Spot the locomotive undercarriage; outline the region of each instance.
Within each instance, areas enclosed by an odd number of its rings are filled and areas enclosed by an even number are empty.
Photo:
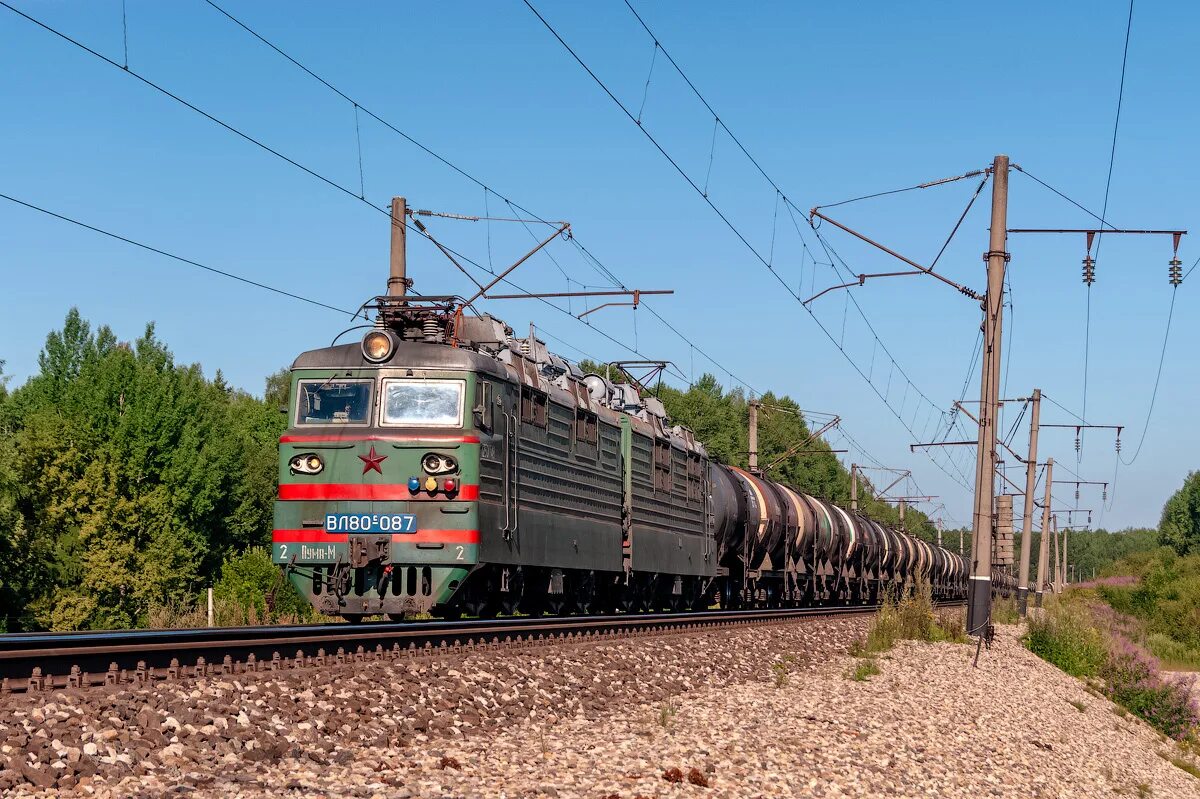
[[[715,577],[642,573],[624,573],[491,564],[476,566],[450,602],[432,607],[432,614],[452,619],[463,615],[486,618],[502,615],[583,615],[617,613],[674,612],[712,608],[731,609],[877,605],[887,594],[902,595],[915,589],[912,580],[901,581],[889,574],[863,577],[816,571],[748,571],[736,574],[721,568]],[[934,601],[953,598],[957,593],[953,586],[939,580],[930,585]]]
[[[462,614],[481,617],[518,614],[534,616],[549,615],[697,610],[707,607],[706,591],[712,579],[700,576],[680,576],[649,573],[625,573],[588,570],[485,564],[476,567],[452,602],[434,609],[434,614],[452,618]]]

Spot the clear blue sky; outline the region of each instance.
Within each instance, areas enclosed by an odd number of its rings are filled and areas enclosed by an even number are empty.
[[[755,389],[788,392],[807,408],[839,413],[853,439],[888,466],[911,468],[921,491],[944,497],[949,525],[969,520],[970,495],[923,455],[908,453],[909,434],[813,322],[520,2],[402,4],[227,1],[227,9],[367,107],[512,199],[547,218],[569,220],[580,240],[629,287],[676,289],[652,307],[721,365],[715,368],[645,310],[609,309],[593,316],[595,330],[559,311],[525,300],[491,308],[520,330],[532,319],[566,356],[630,357],[597,330],[675,363],[683,375],[731,371]],[[801,208],[983,168],[998,151],[1096,211],[1103,199],[1128,6],[1124,2],[1014,3],[1000,7],[971,4],[660,3],[634,6],[756,159]],[[383,215],[255,147],[86,53],[0,7],[0,191],[195,260],[351,309],[385,287],[389,232]],[[347,325],[345,317],[218,278],[0,200],[0,267],[5,277],[0,352],[16,385],[33,373],[40,344],[71,306],[131,339],[152,319],[181,362],[199,362],[250,391],[302,349],[324,346]],[[198,0],[164,3],[128,0],[128,66],[357,194],[359,174],[354,108]],[[1126,227],[1196,227],[1194,135],[1198,119],[1194,38],[1200,6],[1162,2],[1136,8],[1108,217]],[[1127,425],[1122,455],[1131,458],[1145,422],[1170,296],[1165,239],[1105,239],[1092,298],[1089,421]],[[1075,413],[1082,413],[1085,297],[1080,277],[1083,237],[1013,237],[1006,395],[1023,397],[1036,385]],[[660,55],[646,91],[653,44],[622,2],[540,2],[536,5],[629,107],[644,107],[643,123],[699,182],[707,173],[714,121]],[[901,278],[857,287],[852,294],[914,385],[943,410],[960,395],[977,336],[979,307],[931,279]],[[1196,287],[1185,283],[1178,294],[1171,347],[1146,445],[1132,467],[1121,467],[1103,525],[1155,524],[1163,502],[1196,464]],[[485,192],[365,116],[360,120],[365,195],[377,207],[403,192],[416,207],[479,214]],[[922,262],[932,259],[975,185],[964,182],[840,207],[830,212]],[[771,251],[775,193],[721,133],[708,179],[710,195],[761,252]],[[919,434],[934,437],[931,412],[890,368],[845,293],[823,296],[813,310]],[[121,2],[14,2],[17,7],[123,63]],[[1012,175],[1011,227],[1082,227],[1089,217],[1020,174]],[[560,290],[605,282],[568,243],[558,243],[515,275],[523,287]],[[948,276],[982,290],[988,204],[985,193],[938,265]],[[1046,431],[1042,450],[1087,479],[1112,480],[1115,463],[1111,434],[1090,434],[1077,464],[1072,431]],[[807,262],[784,209],[775,221],[774,267],[799,293],[835,282],[831,270]],[[411,242],[410,273],[422,293],[465,292],[468,283],[426,242]],[[481,223],[430,221],[446,244],[487,264],[488,228]],[[856,272],[894,271],[898,265],[826,226],[821,231]],[[531,245],[530,234],[518,225],[491,226],[491,260],[500,269]],[[952,474],[974,475],[971,451],[937,455]],[[1200,252],[1191,235],[1180,250],[1187,269]],[[1047,403],[1042,422],[1071,422],[1069,415]],[[1102,507],[1099,492],[1085,489],[1079,507]],[[967,399],[978,397],[978,375],[972,370]],[[1055,492],[1074,506],[1073,486]],[[509,213],[493,196],[491,212]]]

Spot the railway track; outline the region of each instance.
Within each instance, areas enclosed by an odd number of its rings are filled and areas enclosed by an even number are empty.
[[[548,645],[560,641],[586,641],[758,623],[836,618],[874,612],[878,606],[864,606],[739,610],[674,613],[389,622],[356,625],[338,624],[14,634],[0,635],[0,690],[2,694],[126,685],[148,685],[167,680],[302,669],[371,660],[401,660],[439,654]],[[962,602],[946,602],[936,607],[960,606]]]

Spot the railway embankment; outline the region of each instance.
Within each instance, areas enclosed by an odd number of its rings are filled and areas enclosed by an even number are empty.
[[[752,797],[757,796],[880,797],[1194,797],[1200,794],[1200,781],[1171,762],[1174,744],[1021,646],[1014,628],[1004,627],[973,668],[974,648],[960,644],[902,642],[874,657],[880,673],[854,679],[860,659],[848,654],[867,626],[863,619],[836,619],[700,631],[518,652],[482,652],[402,663],[341,664],[324,672],[261,674],[85,692],[60,691],[5,697],[0,704],[0,793],[15,795],[258,797],[267,796],[392,797]]]

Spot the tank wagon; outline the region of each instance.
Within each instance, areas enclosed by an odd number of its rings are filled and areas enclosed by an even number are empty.
[[[423,611],[442,616],[699,609],[718,601],[724,607],[872,603],[886,590],[902,590],[918,578],[928,579],[937,598],[965,597],[967,567],[962,557],[758,474],[713,462],[690,429],[670,423],[660,402],[629,381],[612,381],[553,355],[537,337],[515,338],[512,329],[491,315],[468,315],[455,297],[380,297],[375,299],[376,324],[361,341],[305,352],[291,366],[290,426],[280,440],[279,489],[273,536],[273,559],[320,612],[356,620],[379,613],[395,618]]]

